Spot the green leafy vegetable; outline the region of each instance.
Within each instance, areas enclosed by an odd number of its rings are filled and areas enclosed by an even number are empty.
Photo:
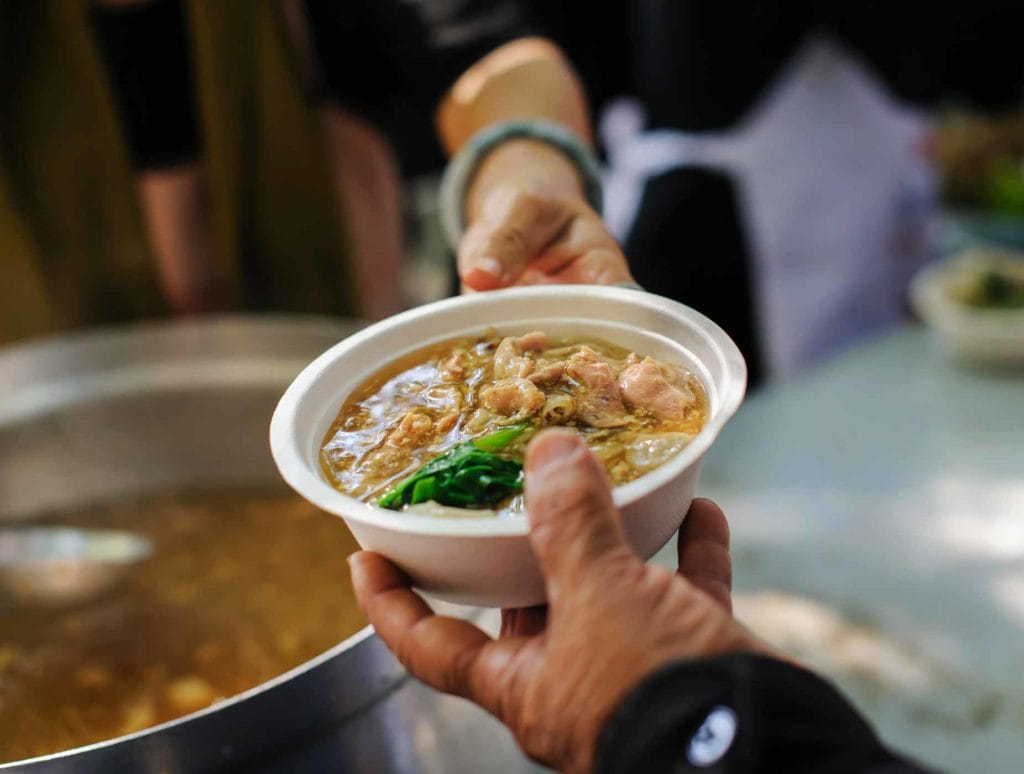
[[[1024,171],[1020,159],[1004,158],[996,161],[990,165],[987,183],[986,197],[989,207],[996,212],[1015,215],[1024,214]]]
[[[459,444],[426,464],[410,476],[387,491],[377,502],[380,507],[399,511],[402,506],[416,504],[432,500],[443,505],[468,508],[493,506],[507,496],[521,492],[523,487],[523,467],[521,461],[496,454],[517,439],[528,427],[526,423],[509,426],[483,437]]]
[[[970,306],[991,309],[1019,309],[1024,308],[1024,275],[1017,277],[994,268],[985,270],[977,275],[962,296],[963,302]]]
[[[530,426],[525,423],[521,423],[510,426],[473,440],[468,442],[478,449],[487,452],[496,452],[506,447],[520,436]]]

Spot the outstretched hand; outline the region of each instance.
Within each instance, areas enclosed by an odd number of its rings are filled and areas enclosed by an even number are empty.
[[[633,281],[621,249],[605,226],[600,216],[581,197],[527,192],[510,184],[491,191],[483,202],[478,215],[463,237],[458,253],[459,274],[466,289],[481,291],[516,285],[551,284],[613,284]]]
[[[545,579],[549,607],[504,611],[500,638],[494,639],[467,621],[436,615],[411,588],[410,580],[379,554],[359,551],[350,558],[357,598],[378,633],[409,671],[434,688],[470,699],[506,723],[529,756],[564,771],[589,771],[599,734],[617,703],[648,674],[669,662],[743,650],[768,650],[731,617],[731,573],[728,526],[720,509],[708,500],[694,500],[679,536],[679,573],[644,564],[628,546],[603,468],[576,434],[559,429],[540,433],[529,446],[526,462],[526,502],[530,520],[530,538]]]

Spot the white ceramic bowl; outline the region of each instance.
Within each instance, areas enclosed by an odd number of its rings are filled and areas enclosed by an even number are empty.
[[[742,401],[746,383],[746,367],[739,350],[723,330],[701,314],[676,302],[636,290],[590,286],[550,286],[513,289],[462,296],[419,307],[375,324],[333,346],[305,368],[286,391],[275,412],[270,429],[271,452],[283,477],[298,493],[323,510],[343,517],[362,547],[385,555],[407,572],[418,588],[445,600],[462,604],[514,607],[543,603],[546,593],[528,539],[527,517],[450,519],[412,515],[381,509],[344,495],[330,485],[319,467],[318,454],[326,433],[348,395],[385,364],[432,343],[493,328],[502,334],[518,334],[539,328],[553,335],[593,336],[687,368],[701,380],[710,398],[710,414],[705,428],[683,451],[647,475],[615,489],[614,500],[621,509],[625,529],[636,553],[646,560],[659,550],[680,526],[694,493],[702,457]]]
[[[998,268],[1024,278],[1024,253],[984,248],[975,248],[923,267],[913,278],[910,288],[911,301],[916,311],[934,332],[940,345],[956,359],[992,365],[1024,366],[1024,309],[986,309],[969,306],[955,299],[956,286],[971,282],[978,272],[991,268]]]

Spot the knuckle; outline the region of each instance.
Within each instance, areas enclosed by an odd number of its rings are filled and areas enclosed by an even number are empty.
[[[581,611],[599,610],[619,606],[625,602],[632,607],[636,600],[647,598],[641,593],[645,566],[632,552],[628,547],[624,545],[607,553],[600,566],[595,568],[585,579],[577,584],[577,590]]]
[[[533,507],[536,518],[534,528],[535,537],[542,543],[556,542],[562,535],[575,537],[592,524],[606,506],[602,493],[592,488],[574,484],[563,487],[550,488],[537,497],[532,498],[528,506]]]
[[[673,586],[678,580],[675,574],[666,568],[659,565],[653,565],[645,568],[640,588],[642,595],[657,600],[666,599],[671,596],[670,592]]]
[[[492,692],[494,701],[492,711],[495,716],[505,724],[517,729],[521,726],[522,715],[525,704],[525,698],[528,694],[528,686],[525,671],[517,661],[511,659],[503,668],[498,671],[491,682]]]
[[[531,691],[519,711],[516,724],[517,736],[524,749],[533,756],[542,760],[560,760],[564,758],[564,747],[569,736],[559,719],[576,713],[566,712],[557,706],[561,702],[550,697],[543,697],[536,691]]]
[[[540,208],[545,204],[545,197],[531,191],[518,189],[510,194],[510,211],[517,214],[528,213]]]
[[[413,649],[410,642],[406,639],[399,639],[388,643],[389,647],[399,662],[406,670],[415,675],[419,674],[413,661]]]
[[[423,653],[417,644],[423,632],[424,620],[412,625],[403,636],[397,639],[393,652],[403,666],[414,675],[421,676],[423,672],[423,666],[420,662]]]
[[[732,569],[731,557],[727,549],[719,543],[711,540],[699,540],[682,547],[679,553],[681,565],[685,565],[685,569],[694,568],[694,575],[727,579],[731,577]],[[687,576],[692,573],[684,572]]]
[[[731,648],[734,641],[737,627],[731,615],[718,603],[705,593],[695,589],[682,589],[681,594],[673,594],[666,598],[663,608],[658,613],[674,619],[679,630],[685,634],[688,649],[697,657],[725,651]]]
[[[507,220],[517,222],[543,222],[559,218],[571,209],[565,200],[555,196],[528,190],[518,189],[509,193],[507,209]]]
[[[452,653],[442,673],[442,688],[445,692],[465,697],[470,691],[468,676],[473,668],[475,652],[468,650],[462,650]]]
[[[525,228],[517,224],[510,224],[502,227],[492,233],[489,240],[489,246],[492,251],[500,255],[519,257],[524,257],[527,251],[528,239]]]
[[[531,530],[535,543],[542,548],[546,548],[555,545],[558,541],[561,530],[553,519],[545,518],[540,518],[531,526]]]
[[[602,512],[608,506],[603,492],[587,481],[582,481],[577,478],[570,482],[570,486],[558,493],[561,501],[561,516],[573,522],[589,522],[595,514]]]

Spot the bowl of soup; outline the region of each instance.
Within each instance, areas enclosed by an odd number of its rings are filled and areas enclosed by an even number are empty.
[[[302,371],[280,400],[270,428],[271,450],[283,478],[301,495],[321,509],[343,517],[360,544],[389,558],[405,571],[420,590],[454,603],[508,607],[538,604],[545,600],[544,586],[528,539],[528,522],[522,492],[522,462],[529,440],[544,427],[559,426],[577,431],[606,468],[631,546],[645,560],[658,551],[679,528],[694,494],[702,456],[743,401],[747,370],[737,347],[718,325],[687,306],[642,291],[592,286],[549,286],[512,289],[453,298],[419,307],[366,328],[329,349]]]

